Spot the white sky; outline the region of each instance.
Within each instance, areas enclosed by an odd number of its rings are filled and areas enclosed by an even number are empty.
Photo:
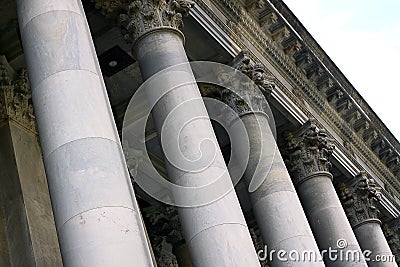
[[[394,135],[400,141],[400,83],[398,79],[400,75],[400,0],[283,0],[330,57]]]

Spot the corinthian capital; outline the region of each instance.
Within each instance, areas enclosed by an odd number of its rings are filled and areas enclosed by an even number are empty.
[[[327,132],[323,129],[318,129],[314,120],[311,119],[306,123],[303,126],[298,132],[292,133],[288,133],[286,137],[287,145],[285,150],[286,158],[287,158],[286,162],[292,177],[295,184],[298,184],[311,177],[312,175],[324,173],[332,176],[329,172],[331,165],[329,158],[332,154],[334,149],[333,140],[328,137]]]
[[[252,61],[247,50],[243,50],[236,56],[233,62],[233,67],[249,77],[258,87],[265,96],[269,96],[275,87],[274,83],[272,82],[273,76],[266,71],[261,64]]]
[[[354,181],[350,184],[341,184],[340,189],[340,194],[343,206],[346,212],[353,229],[361,224],[368,222],[376,222],[380,223],[379,218],[378,220],[379,210],[377,206],[381,199],[381,192],[379,187],[375,183],[374,179],[370,178],[366,172],[361,172],[356,176]]]
[[[176,30],[180,30],[183,26],[182,16],[188,16],[190,9],[194,6],[194,2],[191,0],[91,0],[96,3],[96,7],[102,9],[104,13],[111,14],[119,13],[119,23],[121,27],[123,35],[126,40],[135,44],[141,37],[150,32],[162,28]]]
[[[218,73],[217,73],[220,84],[224,86],[221,90],[221,99],[234,110],[237,114],[242,115],[247,113],[262,112],[260,113],[270,114],[269,107],[267,102],[265,96],[269,95],[274,87],[274,85],[271,81],[273,77],[268,75],[265,69],[259,64],[255,64],[248,55],[247,51],[242,51],[234,60],[232,66],[238,71],[227,73],[225,69]]]

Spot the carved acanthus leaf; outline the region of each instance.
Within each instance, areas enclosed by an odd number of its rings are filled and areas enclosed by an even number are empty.
[[[22,69],[18,75],[13,75],[11,66],[9,66],[4,57],[1,57],[0,66],[0,120],[4,120],[9,119],[13,120],[31,131],[36,132],[34,112],[28,78],[26,69]]]
[[[366,172],[361,172],[355,177],[355,181],[350,184],[344,184],[344,183],[340,185],[340,193],[342,204],[346,212],[353,229],[361,224],[371,220],[373,221],[380,222],[378,218],[379,214],[378,204],[381,199],[381,190],[375,183],[374,179],[370,178]]]
[[[325,129],[318,129],[315,120],[311,119],[306,123],[304,124],[300,131],[293,133],[287,133],[286,136],[287,145],[285,150],[286,162],[292,177],[293,181],[297,184],[303,181],[311,175],[321,172],[330,172],[331,164],[329,159],[333,152],[335,147],[333,143],[333,139],[329,138]]]
[[[225,87],[221,89],[221,99],[238,114],[241,115],[247,113],[260,112],[269,114],[269,108],[265,97],[271,93],[275,85],[270,81],[273,79],[272,75],[268,75],[264,68],[259,64],[254,63],[247,54],[247,51],[242,51],[235,59],[232,66],[239,72],[218,74],[218,78],[221,84],[225,86]]]
[[[165,235],[166,239],[169,243],[174,244],[181,242],[185,239],[184,238],[181,231],[181,227],[178,214],[176,208],[169,206],[163,205],[154,205],[144,209],[145,218],[146,217],[154,227],[152,232],[151,228],[149,233],[156,235]]]
[[[181,230],[178,213],[175,207],[157,204],[152,206],[148,207],[143,210],[144,215],[151,224],[148,228],[149,237],[153,246],[158,266],[167,267],[178,267],[176,256],[173,253],[173,246],[180,243],[184,242],[184,239]]]
[[[153,30],[161,28],[167,28],[179,30],[183,27],[182,17],[188,15],[190,9],[194,6],[194,2],[190,0],[129,0],[121,0],[111,8],[109,8],[111,12],[119,11],[119,22],[125,39],[130,42],[135,43],[143,35]],[[102,8],[103,8],[103,5],[97,5]]]

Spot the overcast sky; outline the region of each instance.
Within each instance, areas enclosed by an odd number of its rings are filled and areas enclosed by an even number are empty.
[[[395,136],[400,141],[400,92],[400,0],[283,0],[298,18],[362,96]]]

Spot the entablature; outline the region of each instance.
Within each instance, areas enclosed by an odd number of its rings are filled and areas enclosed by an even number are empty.
[[[329,57],[321,50],[316,50],[306,42],[311,36],[302,38],[281,14],[272,4],[267,3],[259,13],[258,17],[248,12],[244,1],[232,1],[224,0],[212,2],[200,0],[196,0],[195,13],[207,14],[200,19],[209,19],[203,25],[207,24],[217,32],[224,31],[224,38],[213,35],[221,44],[230,44],[231,53],[239,48],[249,50],[254,60],[263,64],[274,76],[275,89],[272,93],[272,99],[284,107],[301,126],[310,117],[316,117],[323,128],[330,129],[340,153],[335,152],[333,156],[337,162],[344,165],[351,175],[366,169],[385,190],[384,195],[390,198],[394,197],[400,205],[399,154],[398,143],[375,114],[356,91],[343,82],[343,74],[323,63]],[[294,49],[287,49],[281,44],[290,37],[294,45]],[[274,34],[280,28],[284,34]],[[396,214],[398,210],[392,208]]]

